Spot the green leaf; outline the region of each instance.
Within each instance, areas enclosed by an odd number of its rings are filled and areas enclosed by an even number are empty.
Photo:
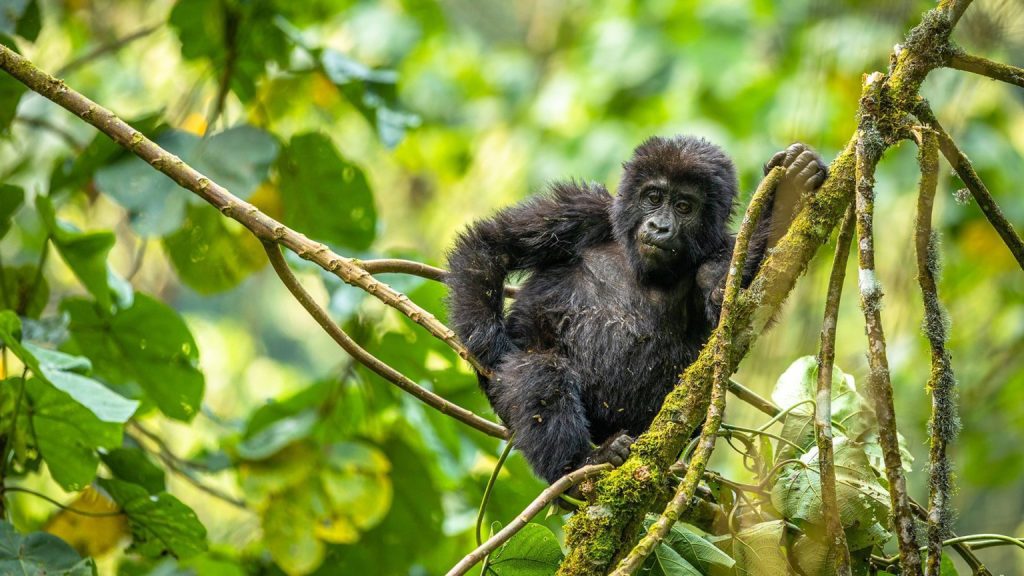
[[[332,141],[327,136],[317,133],[305,133],[293,137],[279,159],[280,186],[286,222],[310,236],[332,244],[358,251],[366,250],[373,242],[376,232],[376,211],[372,194],[363,171],[340,156]]]
[[[840,436],[834,440],[834,457],[836,477],[836,492],[841,522],[847,533],[848,544],[851,551],[886,542],[890,536],[884,527],[888,521],[889,509],[889,497],[887,491],[881,487],[872,472],[862,447]],[[772,490],[772,503],[786,519],[797,522],[803,522],[820,527],[824,526],[823,506],[818,468],[818,453],[816,447],[800,458],[804,466],[794,464],[785,468],[780,474]]]
[[[554,534],[545,526],[533,523],[528,523],[508,541],[491,554],[488,573],[498,576],[549,576],[556,571],[564,555]],[[678,574],[671,572],[667,574]]]
[[[184,320],[172,308],[141,293],[137,293],[132,306],[108,317],[100,314],[90,302],[79,299],[67,299],[62,306],[71,318],[69,347],[91,359],[97,374],[113,385],[129,389],[138,386],[167,417],[185,421],[191,420],[198,411],[203,396],[204,378],[198,367],[198,348]]]
[[[785,528],[785,522],[780,520],[756,524],[737,533],[733,540],[733,556],[736,562],[735,568],[737,576],[756,576],[789,574],[791,571],[784,551],[783,540]]]
[[[36,532],[23,536],[17,532],[11,524],[0,521],[0,573],[12,576],[96,576],[96,567],[91,558],[84,559],[69,545],[58,537],[42,532]]]
[[[18,105],[22,96],[27,90],[26,86],[8,74],[0,74],[0,132],[7,132],[16,114]],[[10,26],[11,22],[8,17],[5,24],[5,16],[0,16],[0,44],[20,54],[13,39],[8,36],[9,32],[3,32],[4,29]],[[7,0],[19,3],[26,3],[26,0]]]
[[[391,466],[386,456],[376,448],[365,443],[351,441],[332,444],[327,452],[328,466],[320,472],[321,485],[330,505],[332,524],[342,522],[361,532],[378,525],[390,508],[392,500],[392,483],[389,475]]]
[[[162,468],[153,463],[144,451],[136,448],[117,448],[101,453],[100,457],[115,477],[121,480],[141,486],[150,494],[157,494],[166,490],[165,483],[165,474]]]
[[[53,242],[62,258],[86,288],[106,311],[110,308],[112,301],[107,279],[108,275],[107,264],[108,255],[115,242],[115,235],[110,232],[79,232],[69,225],[57,220],[55,210],[49,198],[39,195],[36,199],[36,207],[44,224],[50,232]]]
[[[50,289],[45,276],[39,274],[37,267],[30,265],[3,268],[3,295],[4,301],[0,303],[4,306],[28,317],[38,317],[43,311],[49,299]]]
[[[24,201],[24,190],[20,187],[8,184],[0,184],[0,238],[6,235],[10,228],[12,219],[14,214],[22,205]]]
[[[657,545],[654,551],[647,559],[642,570],[645,575],[654,576],[703,576],[701,572],[692,565],[670,546],[663,542]]]
[[[112,140],[107,135],[99,133],[81,151],[57,165],[51,174],[50,189],[51,197],[55,192],[68,188],[75,190],[82,189],[92,182],[97,170],[117,160],[132,156],[132,154]],[[166,127],[162,123],[162,113],[156,113],[125,120],[128,124],[150,139],[156,139]]]
[[[278,151],[277,141],[265,131],[245,124],[219,133],[205,140],[194,134],[173,130],[162,133],[154,140],[163,148],[242,199],[248,198],[265,179]],[[185,220],[187,204],[193,199],[191,193],[181,189],[168,177],[137,157],[130,156],[97,170],[95,176],[96,188],[112,197],[129,211],[133,228],[142,236],[163,236],[177,230]]]
[[[25,391],[33,406],[29,414],[39,452],[47,463],[53,479],[67,491],[78,491],[88,485],[94,477],[99,458],[96,453],[96,448],[113,448],[120,445],[122,438],[122,427],[117,423],[104,422],[65,393],[36,378],[25,381]]]
[[[164,245],[172,263],[182,282],[202,294],[211,294],[228,290],[236,286],[268,262],[260,242],[247,230],[237,223],[225,217],[211,206],[205,205],[188,206],[186,219],[179,230],[164,238]]]
[[[134,413],[139,403],[120,396],[97,381],[78,374],[74,370],[88,369],[88,360],[41,348],[28,343],[22,345],[17,337],[21,327],[17,318],[11,311],[2,311],[0,315],[4,318],[0,325],[0,337],[11,351],[32,371],[33,375],[68,395],[91,412],[100,420],[105,422],[120,423],[126,422]]]
[[[314,410],[308,410],[297,415],[281,419],[261,429],[238,445],[237,452],[241,458],[254,461],[271,457],[285,447],[308,436],[318,421],[318,413]]]
[[[155,557],[168,552],[179,558],[188,558],[206,550],[206,531],[192,510],[173,496],[165,492],[151,494],[142,486],[113,479],[99,479],[99,483],[121,507],[128,517],[133,537],[132,548],[147,557]]]
[[[306,574],[317,568],[324,561],[326,546],[316,535],[316,529],[319,520],[315,511],[319,502],[316,490],[306,486],[301,486],[273,496],[261,517],[265,546],[273,559],[285,572],[293,574]]]
[[[735,564],[734,560],[709,541],[688,529],[683,525],[677,523],[672,528],[663,542],[674,550],[691,565],[697,568],[700,574],[709,573],[713,566],[720,566],[724,568],[730,568]]]

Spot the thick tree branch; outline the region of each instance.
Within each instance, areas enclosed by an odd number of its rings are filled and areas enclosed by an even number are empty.
[[[274,270],[291,293],[334,341],[352,357],[375,373],[433,408],[485,433],[498,438],[508,438],[509,433],[507,429],[500,425],[485,419],[455,404],[420,386],[404,375],[380,360],[361,347],[332,320],[323,308],[318,305],[293,274],[277,244],[264,240],[263,245]]]
[[[919,99],[915,104],[913,114],[937,133],[939,147],[944,156],[975,199],[984,214],[1000,236],[1020,266],[1024,270],[1024,242],[1005,216],[976,172],[970,161],[940,124],[925,99]]]
[[[507,541],[529,523],[531,519],[562,494],[572,487],[585,480],[601,474],[613,468],[609,463],[585,466],[566,475],[557,480],[539,494],[518,516],[502,529],[463,558],[458,564],[448,571],[446,576],[461,576],[485,557]]]
[[[365,291],[404,314],[451,347],[477,370],[485,374],[490,372],[474,358],[458,340],[454,332],[403,294],[376,280],[354,260],[332,252],[326,245],[311,240],[261,212],[253,205],[240,199],[149,139],[120,119],[115,114],[68,87],[60,80],[38,69],[34,64],[5,46],[0,46],[0,68],[33,90],[80,117],[186,189],[196,194],[228,216],[241,224],[260,239],[282,245],[336,275],[344,281]]]
[[[943,540],[952,532],[952,512],[950,508],[951,477],[952,473],[947,448],[954,441],[959,429],[959,420],[956,413],[955,382],[950,355],[945,346],[948,332],[949,319],[938,297],[937,282],[940,266],[937,235],[932,230],[931,219],[938,178],[938,141],[936,133],[928,127],[913,130],[919,149],[918,160],[921,172],[915,228],[915,244],[918,276],[924,307],[923,329],[929,342],[931,355],[931,373],[926,387],[931,393],[932,412],[930,422],[928,549],[926,572],[928,576],[940,576]]]
[[[674,495],[659,518],[649,529],[647,533],[621,562],[612,576],[629,576],[635,573],[654,549],[667,535],[672,527],[689,506],[713,452],[716,438],[724,414],[728,379],[732,372],[729,360],[732,343],[735,305],[739,292],[750,239],[759,221],[767,199],[776,186],[785,169],[781,167],[775,167],[766,176],[754,194],[746,211],[736,239],[727,277],[717,334],[711,398],[702,431],[697,443],[696,450]]]
[[[824,317],[821,333],[821,349],[818,358],[818,374],[814,421],[816,442],[818,447],[819,473],[823,511],[829,541],[836,551],[836,576],[852,576],[851,560],[839,512],[836,488],[831,417],[832,378],[835,354],[835,344],[838,315],[846,269],[854,230],[855,214],[853,205],[847,211],[837,238],[837,243],[828,286]]]

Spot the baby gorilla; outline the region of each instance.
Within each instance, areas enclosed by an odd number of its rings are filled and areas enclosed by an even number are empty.
[[[625,166],[617,197],[613,198],[602,185],[565,182],[553,185],[549,195],[532,198],[476,223],[459,236],[449,256],[450,317],[456,334],[494,375],[479,380],[496,413],[515,434],[514,442],[540,476],[550,482],[586,463],[622,463],[635,436],[646,430],[680,373],[693,362],[716,324],[735,237],[727,230],[738,188],[734,165],[721,149],[703,139],[682,136],[650,139],[639,146]],[[819,156],[801,143],[773,156],[764,171],[781,164],[786,170],[752,238],[742,285],[751,282],[767,250],[788,227],[797,203],[823,183],[827,171]],[[511,272],[529,273],[507,315],[503,303],[503,285]]]

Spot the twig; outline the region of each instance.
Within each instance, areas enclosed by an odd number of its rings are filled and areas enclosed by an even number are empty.
[[[769,416],[776,417],[780,411],[774,404],[738,382],[730,378],[728,382],[728,390],[738,398]]]
[[[11,492],[23,493],[31,495],[41,499],[65,511],[83,516],[92,517],[106,517],[121,516],[125,513],[122,510],[106,512],[95,512],[78,509],[64,504],[42,493],[26,488],[15,486],[5,486],[0,489],[0,493],[5,494]]]
[[[852,568],[850,556],[839,512],[836,488],[831,417],[832,378],[834,365],[837,321],[847,263],[855,225],[855,211],[852,205],[847,211],[837,238],[837,243],[830,276],[821,335],[821,345],[818,364],[817,392],[814,421],[816,442],[818,447],[819,475],[824,516],[828,537],[834,549],[838,551],[836,558],[836,576],[851,576]]]
[[[238,55],[238,30],[241,17],[233,8],[225,8],[223,13],[224,23],[224,29],[225,59],[218,84],[218,90],[208,116],[204,135],[209,135],[212,131],[214,125],[222,113],[235,71]]]
[[[135,421],[131,420],[130,424],[134,429],[157,445],[156,455],[167,468],[187,481],[201,491],[217,499],[243,510],[248,510],[244,502],[219,489],[209,485],[196,478],[188,468],[188,464],[173,453],[162,439],[157,435],[147,430]],[[128,433],[139,446],[146,446],[138,437]]]
[[[160,147],[108,110],[68,87],[60,80],[42,71],[28,60],[5,46],[0,46],[0,67],[28,87],[80,117],[186,189],[191,191],[245,227],[261,240],[280,244],[336,275],[344,281],[365,291],[401,312],[451,347],[485,377],[491,374],[458,340],[454,332],[406,296],[374,278],[351,259],[332,252],[326,245],[312,241],[263,213],[251,204],[240,199],[181,160]]]
[[[774,189],[785,170],[781,167],[774,167],[758,187],[745,214],[736,239],[729,269],[718,327],[713,338],[715,342],[715,359],[711,398],[703,427],[694,456],[687,466],[686,474],[661,516],[653,523],[640,541],[623,559],[612,574],[616,576],[629,576],[638,571],[646,559],[669,532],[677,520],[689,506],[715,446],[715,438],[722,421],[731,367],[729,356],[731,352],[734,323],[733,309],[739,292],[750,239],[758,223],[768,197]]]
[[[91,61],[104,55],[118,50],[137,40],[145,37],[160,29],[163,23],[158,23],[140,29],[123,37],[98,46],[78,57],[70,61],[58,69],[55,73],[56,76],[63,76]]]
[[[913,130],[914,137],[919,147],[918,161],[921,173],[915,227],[915,243],[918,277],[924,308],[923,328],[930,345],[931,367],[927,388],[931,393],[932,412],[930,422],[928,545],[926,573],[930,576],[938,576],[941,571],[941,559],[943,540],[951,531],[952,513],[949,507],[952,474],[947,449],[958,433],[959,421],[956,413],[955,382],[950,355],[945,346],[948,332],[948,316],[938,297],[936,281],[939,273],[938,237],[932,230],[931,219],[938,178],[938,145],[936,133],[928,127]]]
[[[882,152],[875,144],[883,141],[874,123],[874,116],[866,111],[861,117],[861,125],[858,130],[856,153],[856,206],[858,242],[860,300],[865,319],[868,348],[869,375],[866,386],[874,404],[893,513],[893,521],[905,576],[922,576],[921,561],[917,551],[915,526],[910,510],[898,441],[892,388],[886,354],[886,346],[880,312],[882,292],[875,269],[873,237],[874,185],[874,170]],[[873,87],[878,85],[877,78],[868,77],[864,98],[871,98]]]
[[[937,120],[926,100],[920,98],[913,114],[937,133],[939,147],[943,154],[977,202],[983,213],[1000,236],[1015,258],[1020,266],[1024,270],[1024,242],[1004,215],[970,162]]]
[[[501,530],[475,549],[465,557],[448,572],[446,576],[460,576],[466,573],[469,569],[495,550],[528,524],[531,519],[568,489],[585,480],[612,469],[611,464],[602,464],[585,466],[560,478],[543,491],[513,520]]]
[[[448,274],[446,270],[416,261],[401,259],[374,259],[372,260],[354,260],[356,264],[371,274],[392,273],[403,273],[444,283]],[[518,286],[505,285],[503,293],[506,298],[515,298],[518,292]]]
[[[948,67],[981,75],[998,80],[1024,88],[1024,69],[1018,67],[997,62],[981,57],[959,52],[955,52],[950,59]]]
[[[76,136],[67,130],[43,118],[18,116],[13,121],[27,126],[42,129],[48,131],[61,138],[69,147],[77,152],[84,150],[84,146],[78,141]]]
[[[276,273],[296,299],[337,344],[356,360],[383,378],[437,410],[489,435],[499,438],[508,438],[508,430],[500,425],[485,419],[455,404],[420,386],[407,377],[374,356],[360,346],[334,322],[301,285],[290,269],[277,244],[264,240],[263,245]]]

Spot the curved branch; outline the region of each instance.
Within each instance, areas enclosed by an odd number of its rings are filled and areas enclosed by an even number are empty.
[[[1005,216],[976,172],[972,164],[937,120],[927,101],[920,98],[913,111],[915,116],[937,133],[939,147],[944,156],[975,199],[984,214],[1000,236],[1019,264],[1024,270],[1024,242]]]
[[[542,492],[513,520],[501,530],[475,549],[447,572],[446,576],[461,576],[485,557],[507,541],[529,523],[531,519],[563,493],[580,482],[598,475],[612,469],[609,463],[594,465],[588,465],[569,473],[557,480]]]
[[[274,270],[292,294],[332,339],[353,358],[380,376],[433,408],[491,436],[504,439],[508,438],[509,433],[507,429],[500,425],[485,419],[466,409],[452,403],[417,384],[361,347],[336,324],[301,285],[290,269],[277,244],[264,240],[263,245]]]
[[[694,456],[687,467],[685,476],[677,488],[674,496],[656,522],[652,524],[647,533],[620,563],[612,576],[629,576],[639,570],[643,563],[670,531],[672,527],[689,506],[715,446],[715,439],[724,413],[728,380],[732,370],[728,359],[731,352],[735,320],[734,315],[735,304],[739,292],[750,239],[759,221],[768,198],[786,169],[777,166],[769,172],[756,190],[746,211],[736,239],[725,287],[725,291],[718,327],[714,336],[715,363],[711,397],[704,424]]]
[[[392,273],[403,273],[444,283],[449,271],[420,262],[403,259],[374,259],[372,260],[355,260],[357,264],[371,274]],[[506,298],[515,298],[519,290],[517,286],[505,285],[503,293]]]
[[[347,283],[363,290],[401,312],[451,347],[480,373],[486,375],[491,374],[458,340],[454,332],[403,294],[374,279],[371,274],[357,265],[355,260],[335,253],[325,245],[311,240],[258,210],[255,206],[240,199],[143,135],[108,110],[68,87],[60,80],[42,71],[31,62],[5,46],[0,45],[0,67],[28,87],[78,116],[170,178],[180,186],[194,193],[243,226],[261,240],[279,244],[333,273]]]
[[[828,286],[824,317],[821,333],[821,343],[818,365],[817,394],[814,417],[815,437],[818,448],[819,476],[824,517],[829,540],[834,548],[838,550],[836,557],[836,576],[852,576],[851,558],[840,517],[836,489],[831,418],[832,377],[834,365],[836,332],[839,308],[854,229],[855,217],[853,205],[847,211],[837,238],[837,243]]]

